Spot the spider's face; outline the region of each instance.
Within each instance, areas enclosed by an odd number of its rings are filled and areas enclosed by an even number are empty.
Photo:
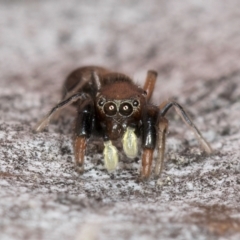
[[[135,115],[140,109],[140,101],[138,98],[132,99],[117,100],[113,99],[114,100],[106,99],[105,97],[101,96],[98,100],[97,104],[97,108],[107,117],[114,118],[120,118],[125,119],[131,117],[131,115]]]
[[[141,99],[137,96],[133,97],[129,99],[109,99],[104,96],[100,95],[97,99],[96,104],[96,109],[100,123],[106,130],[109,138],[113,140],[118,138],[122,136],[128,126],[135,126],[139,125],[141,117],[142,107],[142,103]]]
[[[146,103],[146,94],[143,89],[140,88],[130,82],[123,82],[115,82],[111,84],[107,85],[100,89],[96,96],[95,105],[96,109],[97,117],[107,136],[112,140],[122,137],[123,134],[129,126],[135,128],[140,125],[140,122],[142,114],[142,110]]]

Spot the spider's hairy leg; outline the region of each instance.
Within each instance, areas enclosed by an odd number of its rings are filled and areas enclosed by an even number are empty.
[[[85,99],[89,97],[89,95],[84,93],[78,93],[73,95],[67,99],[62,101],[59,103],[53,108],[51,110],[36,126],[34,129],[36,132],[40,132],[41,131],[48,125],[50,121],[53,117],[53,116],[64,108],[79,100],[81,100]]]
[[[183,107],[178,103],[174,101],[166,101],[168,102],[163,102],[160,106],[160,112],[161,116],[165,116],[168,111],[171,107],[174,107],[176,111],[180,116],[185,123],[194,133],[200,144],[205,151],[206,153],[211,154],[213,151],[210,145],[205,139],[202,135],[201,133],[187,114]]]
[[[158,156],[156,162],[154,173],[155,177],[160,177],[162,170],[163,170],[164,156],[165,151],[166,137],[168,125],[168,121],[166,118],[162,117],[160,117],[158,127],[158,140],[157,144],[158,150]]]
[[[152,165],[153,155],[154,149],[146,148],[143,150],[142,157],[142,161],[141,178],[143,180],[147,180],[149,177],[151,173],[151,169]]]
[[[83,173],[84,169],[84,160],[86,148],[87,143],[86,145],[87,140],[91,135],[93,127],[94,112],[94,105],[92,100],[90,99],[86,99],[82,104],[78,106],[78,112],[76,121],[75,134],[74,146],[75,158],[75,163],[76,169],[79,173]]]
[[[84,169],[84,160],[86,148],[86,138],[84,137],[79,137],[81,136],[77,137],[76,136],[74,143],[75,162],[76,169],[79,173],[83,173]]]
[[[137,137],[135,133],[135,129],[131,127],[127,127],[127,129],[123,136],[122,141],[123,145],[123,149],[128,158],[135,158],[137,156],[138,152],[138,142]]]
[[[104,141],[104,152],[103,150],[104,157],[104,161],[105,167],[109,173],[113,171],[117,168],[118,162],[118,151],[116,147],[112,144],[112,141],[108,140],[109,141]]]
[[[157,136],[156,126],[158,121],[159,111],[157,107],[152,105],[148,105],[145,113],[142,120],[143,121],[142,132],[142,145],[143,147],[142,160],[141,179],[144,180],[148,179],[150,175],[151,171],[152,162],[154,149],[155,149]]]
[[[149,70],[147,73],[147,75],[143,89],[147,92],[147,96],[146,97],[147,101],[149,101],[152,95],[155,85],[157,77],[157,72],[153,70]]]

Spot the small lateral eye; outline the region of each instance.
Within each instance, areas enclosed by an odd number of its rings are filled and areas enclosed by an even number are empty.
[[[139,101],[135,100],[133,102],[133,106],[136,107],[139,105]]]
[[[101,108],[104,104],[104,101],[105,100],[101,99],[98,101],[98,104]]]
[[[129,103],[122,103],[120,106],[119,110],[120,114],[124,116],[128,116],[132,114],[133,110],[133,108],[131,104]]]
[[[115,104],[111,102],[107,102],[104,106],[104,111],[106,114],[110,116],[114,116],[117,112],[117,108]]]

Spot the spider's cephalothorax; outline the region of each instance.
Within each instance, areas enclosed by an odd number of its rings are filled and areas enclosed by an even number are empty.
[[[174,101],[169,101],[165,102],[158,107],[149,103],[154,89],[157,73],[151,70],[148,72],[145,84],[143,88],[138,87],[129,77],[123,74],[111,72],[109,70],[99,67],[90,66],[77,69],[69,75],[64,84],[63,100],[51,110],[47,116],[37,125],[36,131],[40,131],[45,127],[56,112],[71,104],[77,107],[77,114],[74,143],[76,168],[82,173],[87,140],[92,135],[96,135],[102,137],[104,144],[104,160],[107,170],[111,171],[116,169],[118,162],[118,153],[117,149],[111,141],[121,139],[125,154],[130,158],[136,157],[138,153],[138,144],[137,138],[141,137],[142,147],[142,161],[141,178],[146,179],[150,176],[154,149],[157,147],[158,151],[158,156],[155,166],[155,176],[159,176],[162,170],[164,157],[165,145],[168,122],[165,116],[168,110],[173,106],[177,111],[185,122],[194,132],[206,152],[211,154],[212,150],[210,146],[190,119],[181,105]]]
[[[143,108],[146,104],[146,94],[143,90],[132,83],[130,79],[122,75],[120,79],[118,74],[118,78],[112,83],[110,83],[99,90],[96,96],[95,105],[96,112],[96,116],[100,123],[102,128],[105,129],[106,134],[105,138],[108,138],[112,140],[115,140],[121,137],[128,127],[132,127],[135,128],[139,127],[141,120]],[[105,77],[114,77],[111,73]]]

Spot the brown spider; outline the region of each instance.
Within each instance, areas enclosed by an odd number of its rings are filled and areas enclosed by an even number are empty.
[[[53,108],[47,115],[37,126],[35,130],[38,132],[44,129],[55,114],[67,106],[73,104],[77,109],[77,113],[74,142],[75,160],[77,170],[82,173],[84,169],[83,165],[87,141],[91,135],[102,137],[104,142],[104,158],[105,166],[109,172],[116,169],[118,161],[118,154],[117,149],[111,142],[120,138],[122,139],[123,149],[127,157],[132,158],[136,157],[138,153],[137,137],[141,137],[143,151],[142,152],[142,158],[141,179],[147,179],[150,175],[154,149],[157,145],[158,155],[155,166],[155,176],[160,176],[163,166],[166,136],[168,124],[168,121],[165,116],[168,110],[173,106],[186,124],[192,129],[203,148],[209,155],[212,151],[211,147],[207,142],[193,123],[181,105],[174,101],[167,101],[163,103],[158,107],[149,103],[155,84],[157,76],[156,72],[152,70],[148,71],[144,87],[141,88],[133,83],[132,79],[123,74],[112,72],[102,67],[89,66],[78,69],[72,72],[67,78],[64,85],[62,101]]]

